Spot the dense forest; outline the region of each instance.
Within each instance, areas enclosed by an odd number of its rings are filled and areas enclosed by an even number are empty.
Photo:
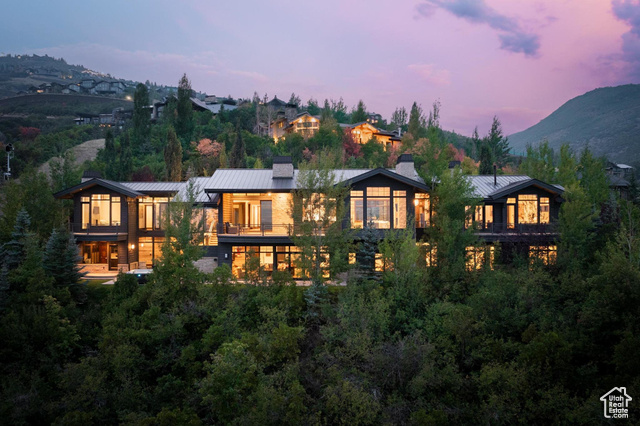
[[[85,282],[78,271],[76,245],[64,227],[70,206],[53,198],[52,193],[79,180],[79,170],[66,161],[54,167],[50,178],[24,168],[19,180],[2,185],[0,304],[0,419],[9,424],[128,424],[151,425],[186,424],[594,424],[603,421],[601,396],[615,386],[625,386],[632,398],[630,422],[636,422],[640,392],[640,237],[640,212],[636,187],[631,188],[631,200],[621,200],[609,191],[602,161],[587,150],[575,154],[566,147],[556,154],[546,145],[532,150],[520,166],[509,159],[498,121],[488,136],[469,139],[467,147],[453,146],[439,128],[437,103],[429,116],[408,121],[402,150],[413,153],[422,178],[439,177],[432,196],[437,200],[429,242],[438,247],[436,257],[427,257],[423,245],[416,245],[411,232],[390,233],[378,244],[386,272],[375,272],[375,244],[366,235],[356,247],[361,264],[349,265],[346,287],[315,279],[312,286],[297,286],[287,273],[276,273],[267,280],[257,264],[244,283],[235,282],[226,266],[204,275],[192,263],[202,255],[193,226],[191,203],[173,204],[163,254],[148,283],[140,286],[131,275],[120,275],[113,286]],[[327,158],[352,167],[385,165],[395,154],[368,144],[353,149],[351,141],[333,130],[330,101],[322,110],[328,123],[316,137],[307,140],[293,136],[277,143],[251,132],[258,110],[239,108],[214,118],[185,111],[178,99],[163,122],[152,125],[142,117],[117,135],[107,134],[106,152],[88,167],[101,169],[110,179],[163,178],[210,174],[217,167],[266,167],[274,154],[291,154],[302,169]],[[558,225],[560,238],[555,265],[515,258],[507,263],[468,269],[464,247],[480,244],[464,224],[470,189],[461,169],[443,174],[450,160],[461,157],[462,169],[471,173],[496,162],[505,172],[519,170],[566,188]]]

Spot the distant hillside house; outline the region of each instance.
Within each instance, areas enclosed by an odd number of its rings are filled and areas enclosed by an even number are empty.
[[[353,138],[356,143],[363,144],[367,143],[370,140],[375,138],[376,142],[383,144],[386,150],[391,147],[400,147],[401,139],[397,133],[380,129],[365,121],[365,122],[350,124],[339,124],[346,131],[351,132]]]
[[[288,125],[284,128],[285,133],[297,133],[301,135],[306,138],[312,137],[318,132],[320,124],[320,120],[318,116],[312,116],[307,112],[303,112],[297,116],[294,120],[290,121]]]

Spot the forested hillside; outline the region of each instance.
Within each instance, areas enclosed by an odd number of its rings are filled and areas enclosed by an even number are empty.
[[[203,275],[192,264],[201,254],[189,204],[172,208],[162,258],[147,284],[138,285],[134,276],[120,275],[114,286],[85,285],[76,270],[77,246],[58,225],[64,221],[66,205],[54,199],[42,175],[23,178],[4,187],[2,195],[10,201],[2,219],[3,266],[0,278],[0,417],[9,424],[125,424],[148,425],[179,424],[339,424],[350,425],[397,424],[597,424],[603,420],[601,396],[615,386],[624,386],[633,398],[629,412],[639,412],[640,377],[637,355],[640,344],[640,246],[632,231],[640,226],[640,209],[631,202],[608,205],[606,183],[602,192],[602,172],[590,158],[572,159],[587,171],[579,182],[573,175],[557,228],[561,235],[556,266],[516,259],[509,263],[468,269],[463,247],[479,244],[472,232],[464,229],[468,184],[460,173],[444,174],[433,195],[437,201],[431,240],[439,249],[428,267],[423,246],[416,245],[411,229],[390,234],[379,246],[387,272],[376,273],[370,244],[365,241],[356,247],[364,261],[352,266],[346,286],[296,286],[287,272],[277,272],[269,279],[256,262],[248,262],[247,282],[236,284],[227,265]],[[593,209],[602,203],[608,206],[603,215]]]
[[[612,161],[636,165],[640,165],[640,85],[629,84],[623,86],[599,88],[570,100],[537,124],[524,131],[511,135],[509,139],[513,152],[521,154],[525,151],[527,145],[535,145],[546,139],[549,143],[550,147],[557,150],[561,145],[567,143],[576,153],[588,145],[595,154],[608,157]]]

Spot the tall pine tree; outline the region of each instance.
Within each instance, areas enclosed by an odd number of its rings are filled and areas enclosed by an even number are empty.
[[[178,85],[177,104],[176,108],[177,114],[175,128],[177,135],[183,140],[189,142],[194,127],[193,110],[191,102],[191,98],[193,95],[191,84],[185,72]]]
[[[136,87],[134,94],[133,128],[133,141],[132,141],[134,152],[148,153],[150,149],[150,134],[151,126],[150,113],[148,109],[149,103],[149,93],[147,87],[140,82]]]
[[[245,150],[243,138],[242,139],[241,129],[238,127],[236,130],[236,139],[233,145],[232,150],[230,157],[230,168],[241,168],[245,167]]]
[[[167,181],[181,181],[182,177],[182,148],[175,131],[173,127],[169,127],[167,138],[167,144],[164,151],[164,155]]]

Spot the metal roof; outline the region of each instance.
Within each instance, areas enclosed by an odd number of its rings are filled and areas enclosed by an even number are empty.
[[[174,198],[174,202],[176,200],[186,201],[189,197],[189,187],[192,183],[196,203],[217,203],[220,194],[207,194],[205,191],[205,186],[211,177],[196,177],[191,179],[187,182],[182,182],[182,185],[179,191]]]
[[[297,188],[296,184],[299,176],[299,170],[294,170],[294,175],[292,179],[272,179],[272,169],[217,169],[205,186],[206,192],[230,192],[289,191]],[[376,169],[334,169],[337,182],[348,181]],[[416,175],[416,183],[425,184]],[[394,169],[388,169],[389,172],[395,173]]]
[[[467,176],[467,178],[473,186],[474,196],[485,199],[494,197],[508,193],[510,189],[517,190],[524,186],[532,184],[551,191],[555,189],[564,193],[564,188],[560,185],[555,184],[551,185],[525,175],[499,175],[495,178],[497,183],[494,185],[494,175],[480,175],[478,176]]]
[[[184,184],[184,182],[121,182],[121,184],[132,190],[143,193],[147,193],[168,192],[166,193],[178,192]]]
[[[502,190],[506,187],[514,183],[521,183],[524,181],[531,180],[530,176],[522,175],[499,175],[496,177],[497,185],[494,185],[494,175],[476,175],[472,176],[467,176],[467,178],[473,187],[473,193],[475,197],[485,198],[489,198],[492,194]]]

